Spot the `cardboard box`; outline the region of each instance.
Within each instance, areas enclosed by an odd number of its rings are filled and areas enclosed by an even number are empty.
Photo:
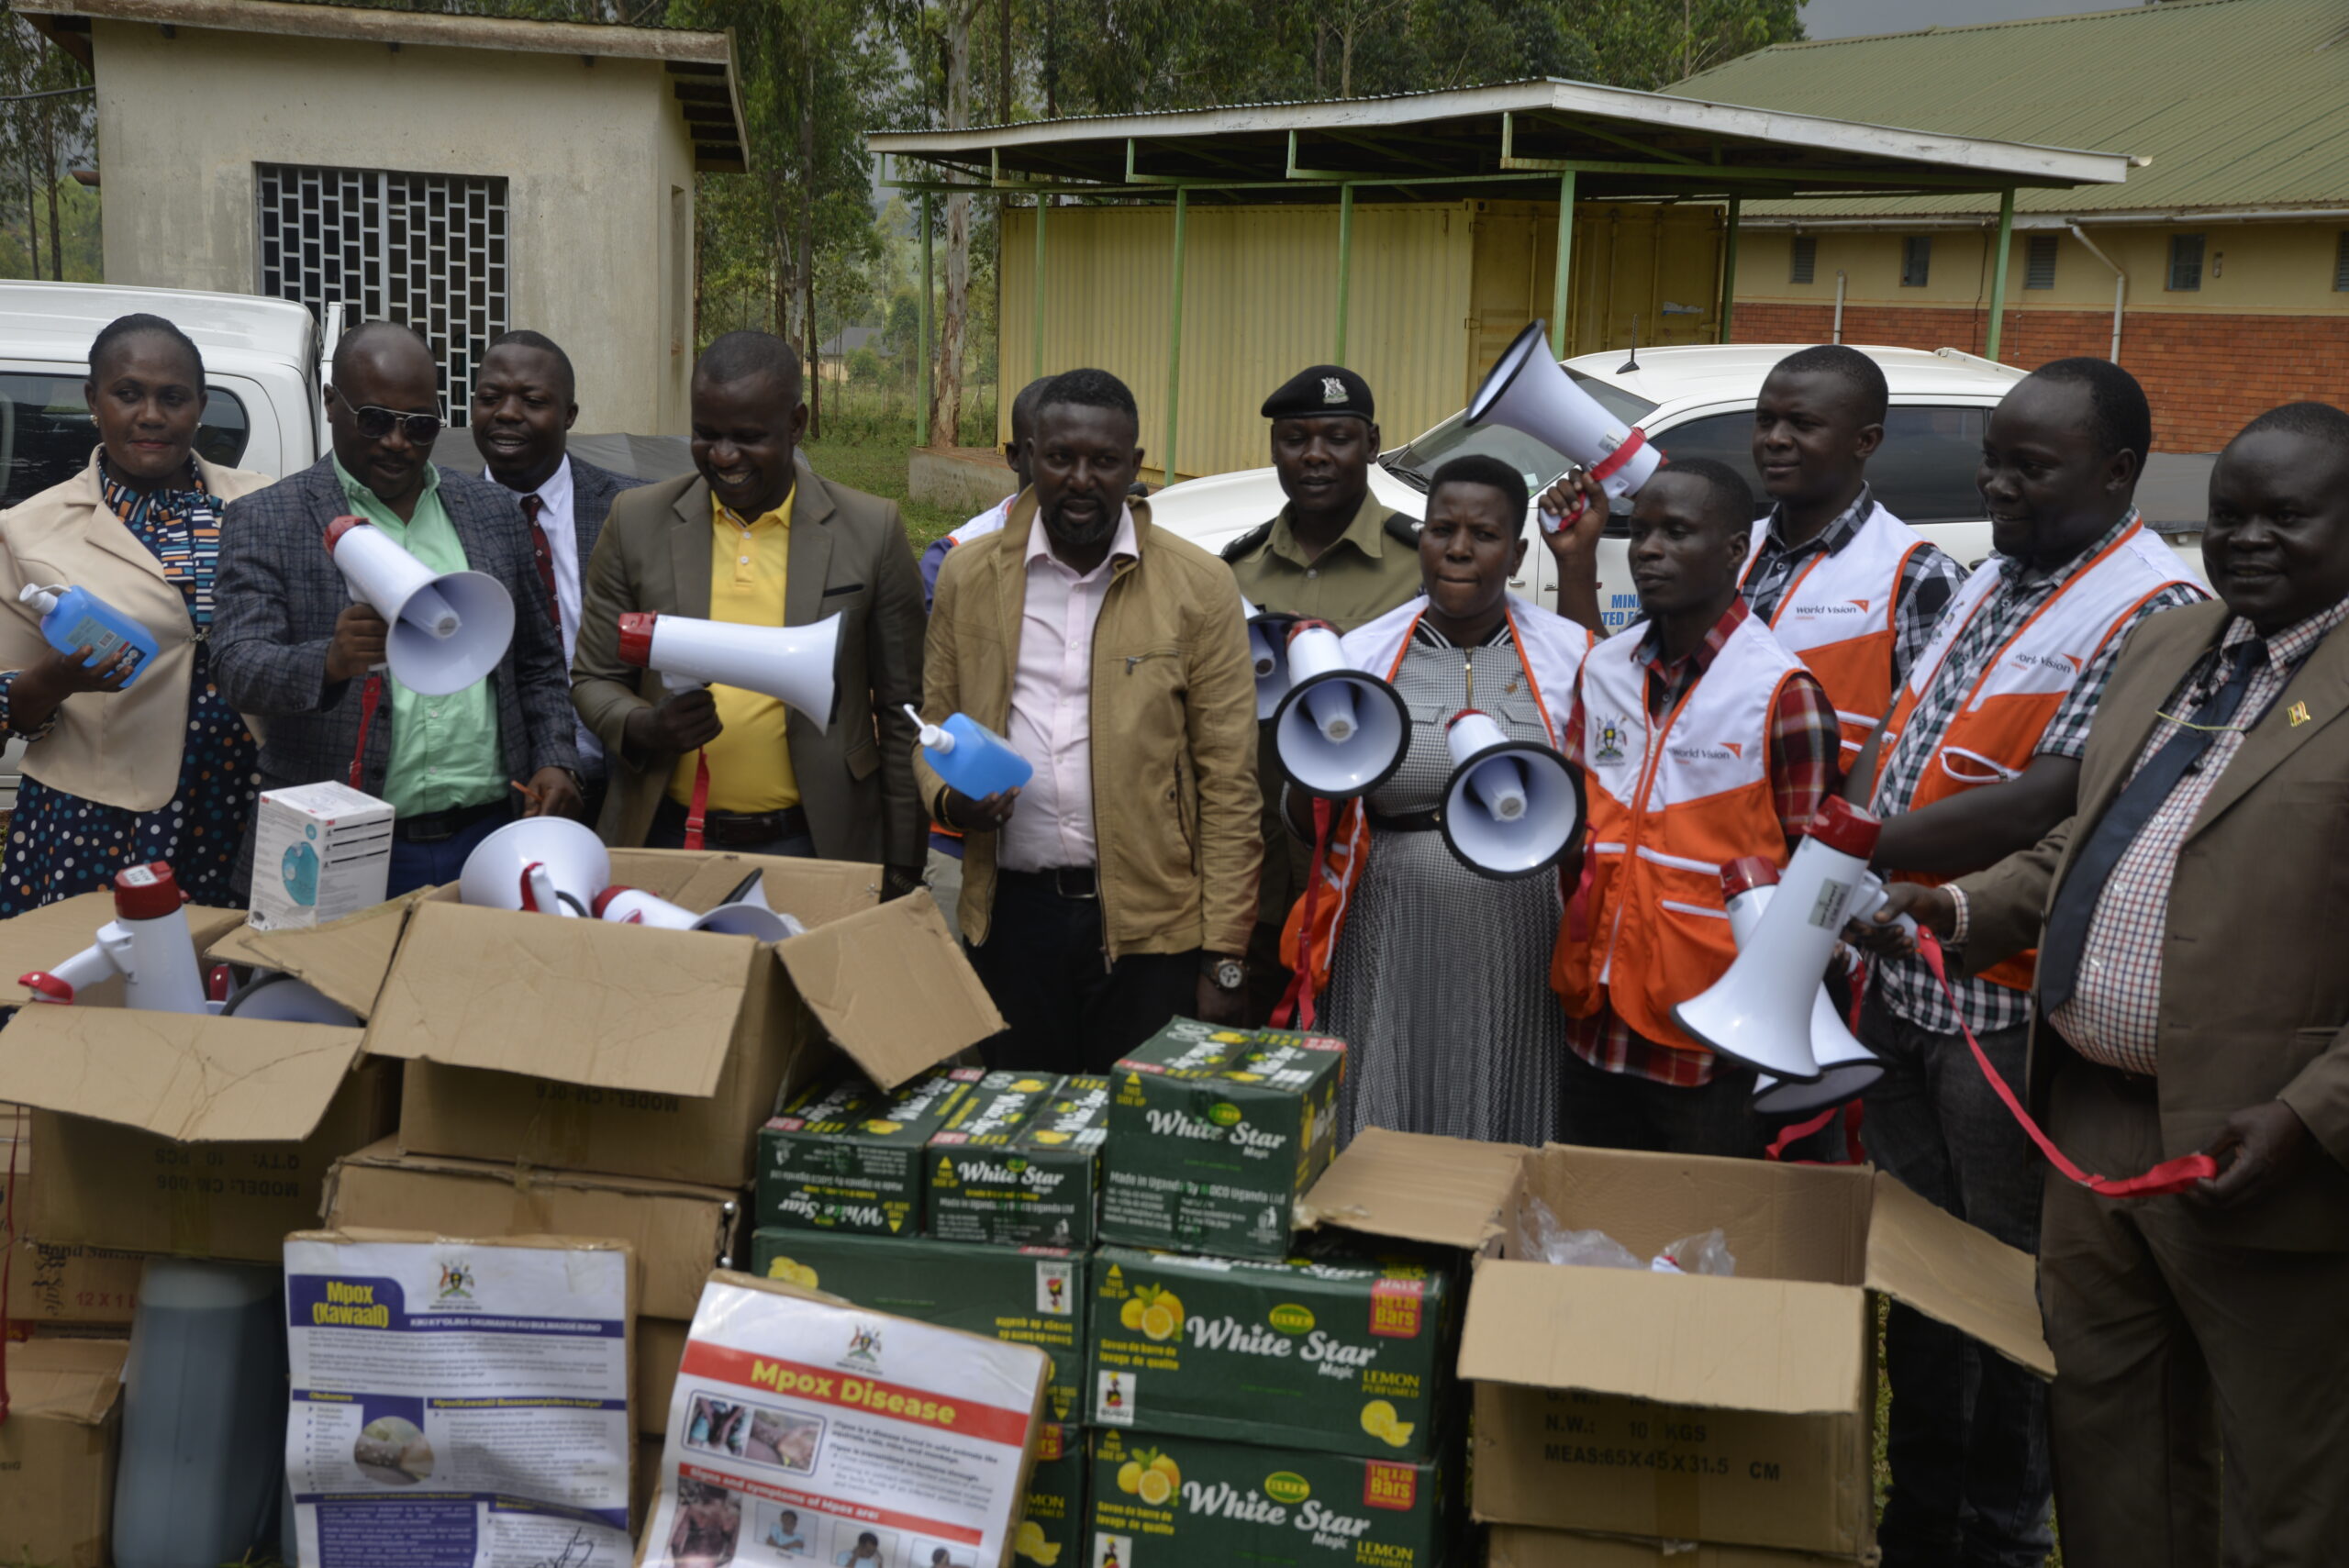
[[[44,1568],[104,1568],[110,1562],[109,1537],[119,1420],[120,1378],[128,1348],[126,1340],[40,1340],[2,1345],[11,1401],[9,1419],[0,1427],[0,1561],[37,1564]]]
[[[1378,1564],[1399,1568],[1434,1568],[1447,1561],[1455,1514],[1447,1498],[1458,1480],[1445,1466],[1106,1430],[1092,1433],[1087,1568],[1187,1568],[1209,1563]]]
[[[250,924],[264,929],[310,927],[356,913],[384,901],[391,856],[394,811],[391,804],[332,781],[263,792],[256,801]]]
[[[1094,1259],[1089,1329],[1092,1343],[1084,1420],[1095,1426],[1418,1462],[1433,1456],[1451,1380],[1457,1324],[1450,1273],[1417,1261],[1300,1257],[1283,1262],[1192,1258],[1108,1246]]]
[[[759,1226],[846,1231],[887,1237],[918,1235],[927,1181],[926,1148],[932,1135],[947,1123],[982,1073],[975,1068],[927,1073],[887,1093],[852,1073],[811,1090],[761,1129],[754,1207]]]
[[[2054,1369],[2040,1331],[2032,1260],[1937,1209],[1881,1172],[1554,1147],[1534,1152],[1375,1130],[1359,1137],[1309,1196],[1306,1213],[1335,1227],[1479,1250],[1464,1320],[1458,1373],[1475,1383],[1474,1501],[1477,1518],[1497,1524],[1859,1557],[1872,1549],[1875,1295],[1891,1296],[2045,1377]],[[1734,1278],[1562,1266],[1516,1257],[1518,1218],[1536,1196],[1569,1229],[1598,1228],[1642,1257],[1680,1238],[1720,1226],[1737,1262]]]
[[[122,1329],[109,1337],[124,1337],[134,1315],[144,1258],[87,1247],[57,1245],[25,1237],[17,1243],[7,1275],[6,1318],[11,1324]],[[28,1114],[23,1122],[28,1137],[0,1140],[0,1207],[8,1202],[9,1173],[13,1167],[20,1221],[30,1214],[33,1157]]]
[[[657,1437],[665,1432],[671,1400],[690,1328],[690,1321],[640,1316],[634,1326],[636,1351],[633,1400],[639,1432]]]
[[[635,850],[613,853],[614,878],[698,910],[712,907],[753,871],[763,871],[771,904],[805,922],[807,933],[768,948],[743,938],[533,916],[461,906],[444,887],[408,906],[380,989],[366,1006],[369,1051],[410,1061],[399,1130],[403,1151],[457,1155],[717,1185],[742,1186],[754,1173],[757,1128],[795,1092],[836,1068],[841,1051],[873,1080],[892,1088],[1003,1026],[932,901],[909,897],[876,906],[879,867],[810,861]]]
[[[1103,1240],[1135,1246],[1278,1261],[1289,1252],[1295,1207],[1334,1152],[1336,1099],[1343,1065],[1343,1044],[1335,1040],[1279,1030],[1238,1031],[1178,1018],[1115,1066],[1100,1232]]]
[[[1853,1559],[1752,1548],[1579,1535],[1498,1525],[1487,1532],[1486,1568],[1854,1568]]]
[[[1038,1438],[1023,1509],[1013,1533],[1013,1558],[1043,1568],[1080,1568],[1085,1531],[1086,1472],[1089,1461],[1084,1431],[1077,1426],[1051,1423],[1042,1426]]]
[[[1095,1241],[1098,1204],[1100,1152],[1107,1140],[1110,1082],[1107,1077],[1077,1076],[1053,1081],[1015,1072],[988,1074],[930,1144],[926,1229],[936,1239],[1007,1245],[1045,1245],[1085,1249]]]
[[[1085,1298],[1089,1259],[1060,1249],[1020,1249],[794,1229],[761,1229],[752,1236],[751,1263],[758,1275],[818,1290],[858,1306],[1044,1351],[1052,1361],[1047,1415],[1055,1421],[1083,1420],[1081,1394],[1086,1365]]]
[[[386,1140],[335,1163],[325,1184],[325,1224],[331,1229],[360,1228],[483,1237],[570,1236],[625,1240],[634,1255],[638,1311],[656,1318],[688,1319],[712,1267],[731,1267],[745,1231],[738,1191],[584,1173],[529,1170],[488,1162],[398,1153],[393,1140]]]

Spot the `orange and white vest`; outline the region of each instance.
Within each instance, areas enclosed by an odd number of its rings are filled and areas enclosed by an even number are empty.
[[[2172,549],[2138,523],[2074,570],[2064,584],[1973,672],[1966,696],[1936,744],[1908,799],[1875,801],[1879,815],[1888,817],[1920,809],[1977,787],[2020,777],[2078,677],[2145,601],[2176,584],[2197,586]],[[1976,570],[1954,595],[1930,645],[1915,663],[1893,709],[1880,755],[1887,757],[1964,631],[2000,586],[2000,570],[1994,561]],[[2027,951],[1977,976],[2019,990],[2029,990],[2035,972],[2035,952]],[[1943,879],[1903,873],[1900,879],[1932,883]]]
[[[1701,993],[1725,973],[1736,953],[1719,882],[1722,864],[1746,855],[1785,864],[1789,850],[1775,802],[1769,768],[1771,719],[1783,686],[1803,665],[1756,617],[1742,619],[1693,688],[1661,719],[1650,719],[1646,703],[1647,669],[1640,652],[1648,627],[1638,623],[1598,646],[1585,662],[1581,678],[1584,731],[1581,740],[1589,816],[1583,886],[1566,914],[1553,955],[1552,982],[1571,1017],[1590,1018],[1606,1006],[1643,1039],[1675,1050],[1702,1053],[1706,1049],[1673,1022],[1671,1007]]]
[[[1768,622],[1772,631],[1819,679],[1838,713],[1843,762],[1850,763],[1893,704],[1894,615],[1901,576],[1909,557],[1928,546],[1923,538],[1879,504],[1875,504],[1853,538],[1838,552],[1816,554],[1784,589]],[[1746,564],[1748,576],[1766,538],[1766,529],[1757,528]]]
[[[1347,802],[1333,826],[1324,860],[1315,867],[1312,918],[1307,921],[1308,897],[1299,896],[1285,923],[1281,947],[1282,962],[1294,972],[1309,961],[1310,995],[1325,989],[1337,942],[1367,859],[1370,833],[1361,800]],[[1595,639],[1587,628],[1510,595],[1506,608],[1521,666],[1552,745],[1557,745],[1570,720],[1577,676]],[[1424,593],[1347,634],[1341,641],[1349,664],[1395,679],[1429,602]]]

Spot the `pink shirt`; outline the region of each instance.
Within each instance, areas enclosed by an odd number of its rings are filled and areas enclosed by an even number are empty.
[[[1088,867],[1097,864],[1090,761],[1090,707],[1093,640],[1101,604],[1117,559],[1139,556],[1130,509],[1123,513],[1108,555],[1092,571],[1080,574],[1053,555],[1041,515],[1032,522],[1025,558],[1026,589],[1006,739],[1035,770],[998,837],[997,864],[1007,870],[1030,872],[1060,867]]]

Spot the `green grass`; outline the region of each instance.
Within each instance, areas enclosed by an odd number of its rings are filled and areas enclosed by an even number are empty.
[[[806,444],[809,462],[828,479],[897,502],[916,552],[967,519],[969,514],[913,500],[908,493],[910,431],[899,438],[888,433],[855,440],[833,439]]]

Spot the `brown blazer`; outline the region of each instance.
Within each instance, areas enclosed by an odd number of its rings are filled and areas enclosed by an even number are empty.
[[[918,733],[901,706],[921,702],[925,618],[921,584],[896,504],[822,479],[799,460],[788,550],[785,625],[807,625],[836,613],[843,617],[835,676],[839,701],[828,734],[798,711],[789,714],[786,743],[818,853],[822,858],[920,867],[926,857],[927,820],[918,799],[912,759]],[[618,616],[645,611],[707,619],[710,610],[711,497],[698,474],[628,490],[618,496],[587,565],[582,618],[573,670],[573,705],[606,749],[612,785],[597,829],[614,846],[643,845],[676,759],[673,753],[631,754],[622,743],[627,716],[663,696],[661,675],[623,663],[618,654]]]
[[[2274,1097],[2293,1106],[2315,1138],[2300,1173],[2268,1195],[2227,1211],[2199,1210],[2214,1236],[2236,1244],[2305,1251],[2349,1248],[2349,966],[2340,953],[2343,915],[2349,908],[2349,627],[2330,633],[2250,733],[2209,797],[2181,850],[2168,905],[2158,1037],[2158,1097],[2165,1158],[2204,1149],[2234,1110]],[[2090,831],[2124,784],[2164,706],[2198,659],[2216,644],[2232,613],[2221,603],[2169,610],[2144,622],[2129,639],[2095,717],[2083,760],[2076,814],[2032,848],[1958,883],[1968,901],[1967,967],[1977,969],[2037,943],[2045,912],[2070,865],[2073,842]],[[2042,1019],[2034,1032],[2029,1072],[2030,1102],[2043,1117],[2054,1068],[2072,1051]]]

